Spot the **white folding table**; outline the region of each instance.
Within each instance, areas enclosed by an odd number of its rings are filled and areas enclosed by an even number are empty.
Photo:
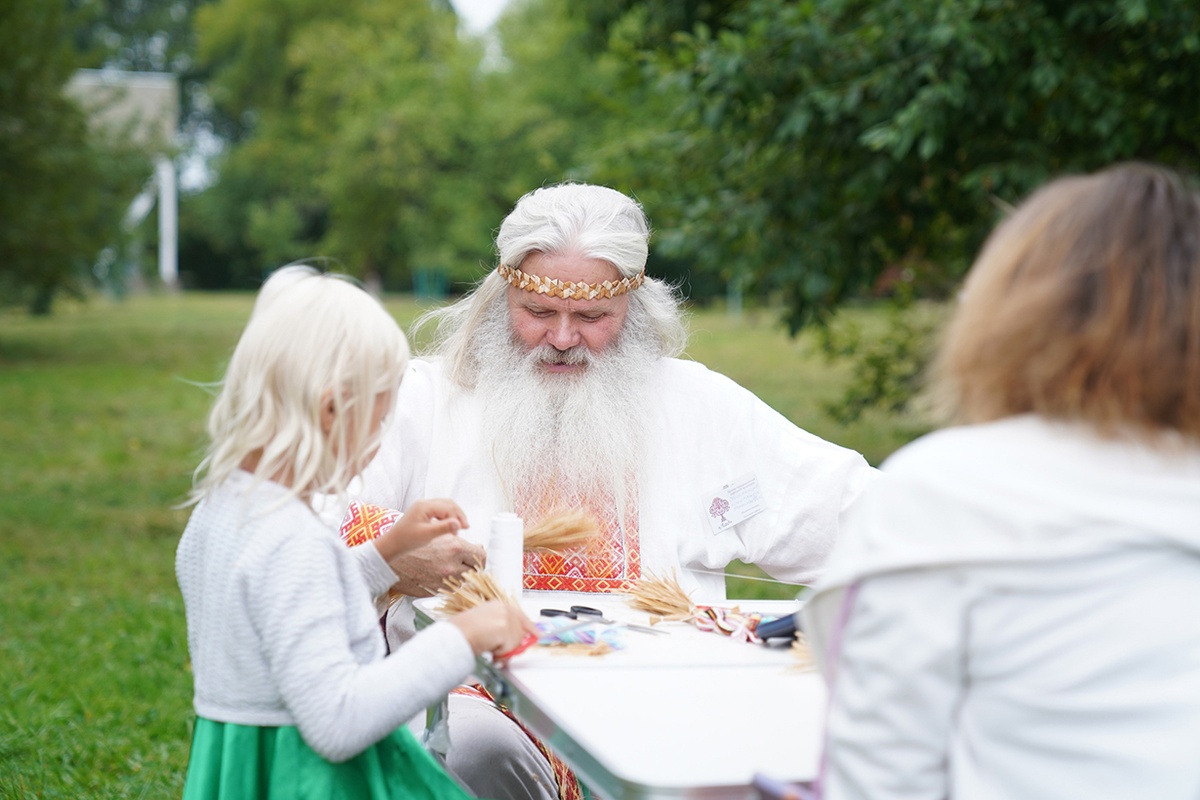
[[[804,667],[791,649],[736,641],[717,633],[701,631],[689,623],[658,623],[666,636],[621,629],[622,649],[599,656],[562,652],[552,647],[536,646],[498,666],[479,658],[476,677],[526,725],[574,769],[588,787],[604,798],[755,798],[752,781],[757,773],[785,782],[811,780],[817,772],[826,695],[818,672]],[[619,622],[649,624],[647,614],[629,608],[624,596],[549,592],[525,592],[520,602],[531,618],[537,619],[540,608],[568,608],[574,604],[593,606]],[[730,601],[727,606],[779,616],[795,611],[797,603],[781,601]],[[415,602],[418,627],[439,617],[436,597]]]

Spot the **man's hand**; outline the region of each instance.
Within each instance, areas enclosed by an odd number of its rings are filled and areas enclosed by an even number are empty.
[[[468,527],[466,516],[458,505],[449,499],[425,499],[414,502],[393,525],[390,529],[374,540],[381,557],[390,564],[398,563],[401,557],[446,534],[456,534],[460,529]]]
[[[485,549],[458,536],[440,536],[426,545],[403,554],[388,564],[398,577],[394,590],[413,597],[430,597],[443,587],[444,578],[458,577],[468,570],[485,564]]]

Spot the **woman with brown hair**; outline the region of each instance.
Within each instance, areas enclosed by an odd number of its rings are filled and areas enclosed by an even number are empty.
[[[953,424],[898,451],[883,467],[884,477],[863,494],[804,617],[831,691],[820,795],[827,798],[1195,798],[1200,796],[1200,349],[1200,198],[1175,175],[1154,166],[1128,163],[1088,176],[1062,178],[1037,191],[993,232],[969,274],[934,366],[933,393]]]

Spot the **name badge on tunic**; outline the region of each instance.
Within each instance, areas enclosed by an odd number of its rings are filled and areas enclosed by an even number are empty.
[[[751,473],[706,494],[704,501],[706,514],[715,535],[761,512],[765,508],[758,479]]]

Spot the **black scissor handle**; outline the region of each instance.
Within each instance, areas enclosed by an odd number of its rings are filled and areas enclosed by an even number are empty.
[[[572,619],[576,619],[577,613],[574,608],[570,611],[561,609],[549,608],[544,608],[540,610],[540,616],[547,617],[566,617]]]

